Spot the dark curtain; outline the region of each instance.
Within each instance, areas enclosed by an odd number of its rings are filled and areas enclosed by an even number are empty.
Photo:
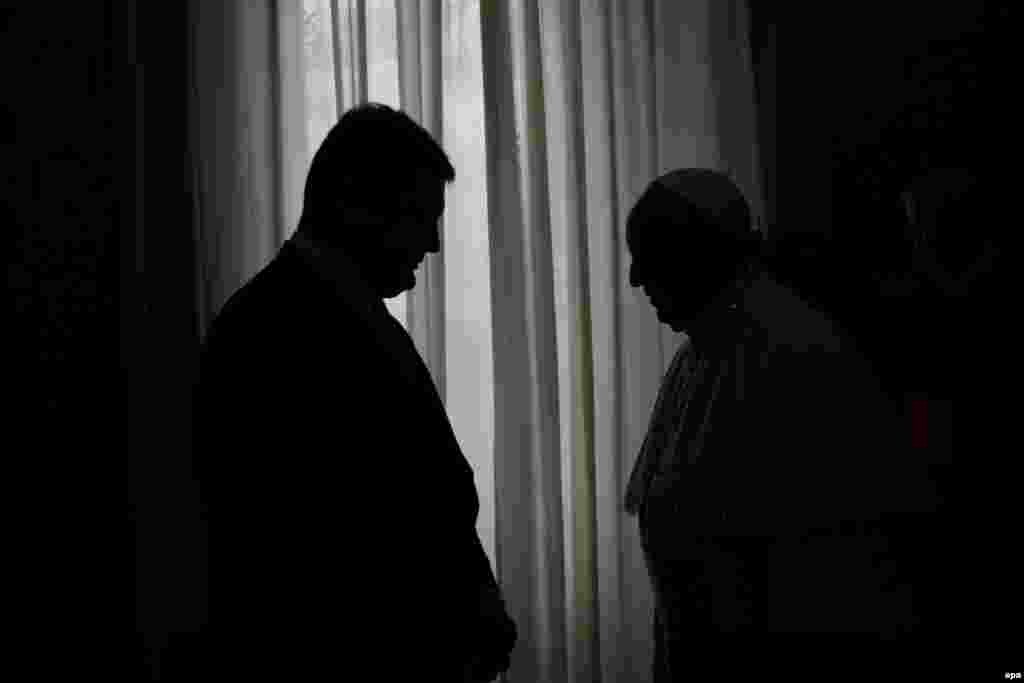
[[[199,345],[193,212],[192,164],[196,161],[189,156],[189,3],[137,4],[137,54],[133,76],[135,96],[135,193],[138,203],[131,229],[125,240],[125,296],[129,303],[122,349],[122,366],[127,377],[128,455],[138,474],[135,503],[136,623],[146,675],[170,681],[193,654],[207,616],[207,530],[204,502],[192,469],[191,399]]]

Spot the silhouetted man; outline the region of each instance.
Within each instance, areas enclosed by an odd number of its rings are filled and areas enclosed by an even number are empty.
[[[382,300],[413,288],[417,266],[427,253],[438,253],[445,183],[454,179],[454,169],[438,144],[405,114],[381,105],[363,105],[344,114],[314,156],[307,180],[300,226],[270,264],[229,299],[210,329],[202,358],[197,468],[211,519],[208,658],[228,680],[388,680],[491,681],[507,667],[516,635],[475,527],[479,506],[472,469],[464,458],[428,371],[406,330],[389,314]]]
[[[760,238],[752,229],[748,205],[734,184],[722,174],[704,169],[682,169],[652,182],[628,216],[627,239],[631,254],[630,285],[644,288],[660,321],[687,335],[667,372],[627,491],[627,510],[637,515],[655,596],[655,681],[683,680],[712,664],[722,676],[749,667],[764,673],[793,671],[799,662],[791,659],[781,669],[758,657],[781,643],[763,640],[763,634],[838,632],[898,636],[916,628],[914,598],[898,554],[886,535],[886,520],[899,512],[931,504],[924,478],[904,462],[895,442],[895,421],[868,365],[838,325],[759,268]]]

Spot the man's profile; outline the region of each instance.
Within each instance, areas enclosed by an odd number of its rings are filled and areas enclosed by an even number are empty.
[[[413,680],[490,681],[507,668],[516,633],[475,527],[479,505],[472,470],[460,449],[430,375],[407,332],[388,312],[382,301],[415,287],[415,270],[427,253],[439,252],[445,186],[456,174],[445,153],[427,132],[404,113],[372,103],[348,111],[331,130],[311,162],[300,225],[273,260],[228,300],[208,331],[201,362],[195,463],[211,521],[207,658],[217,672],[233,676],[252,673],[278,680],[301,680],[310,675],[353,676],[352,680]]]

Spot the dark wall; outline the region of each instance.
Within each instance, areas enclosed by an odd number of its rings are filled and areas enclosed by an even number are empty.
[[[990,129],[991,101],[982,77],[1009,65],[1000,58],[996,12],[982,3],[865,2],[792,4],[751,0],[752,39],[769,210],[778,231],[812,231],[843,236],[851,231],[862,232],[890,208],[891,197],[911,175],[927,163],[976,163]]]
[[[914,531],[918,537],[934,539],[919,571],[938,607],[933,620],[943,626],[949,584],[963,583],[979,590],[970,620],[985,648],[971,664],[994,668],[1005,661],[1019,629],[1010,618],[1024,603],[1020,579],[1006,563],[990,560],[1018,535],[1009,501],[1018,499],[1007,482],[1018,481],[1016,457],[1000,446],[1007,405],[997,384],[1009,364],[1008,303],[1011,273],[1006,272],[1014,173],[1011,167],[1017,125],[1012,94],[1018,79],[1007,3],[981,2],[931,3],[913,2],[781,3],[751,0],[753,45],[768,216],[775,217],[768,234],[776,240],[773,266],[847,325],[875,361],[886,386],[906,408],[907,433],[928,434],[910,449],[923,462],[944,504],[932,523]],[[987,198],[958,216],[956,229],[984,236],[1003,248],[1003,261],[974,282],[969,296],[949,297],[912,269],[900,194],[910,180],[928,167],[972,168]],[[986,501],[981,521],[967,525],[962,554],[979,569],[971,581],[949,576],[953,442],[956,431],[959,459],[981,467]],[[881,286],[885,277],[909,275],[915,288],[900,291]]]
[[[19,376],[26,381],[18,402],[33,414],[52,410],[63,419],[84,418],[105,377],[108,381],[117,357],[119,231],[130,214],[131,192],[117,169],[123,150],[130,149],[131,119],[118,84],[123,65],[120,53],[127,47],[114,36],[119,29],[109,3],[95,3],[87,8],[69,2],[63,12],[38,8],[36,3],[21,3],[0,13],[4,36],[0,39],[5,78],[2,155],[5,185],[2,202],[10,300],[14,322],[7,336],[17,350]]]
[[[132,159],[134,125],[130,84],[134,45],[134,24],[129,3],[21,2],[0,5],[0,57],[4,83],[0,96],[0,217],[8,287],[3,334],[7,363],[4,374],[4,479],[12,532],[4,546],[9,568],[25,572],[10,580],[31,603],[23,618],[10,615],[21,633],[48,633],[45,647],[58,654],[39,660],[44,671],[74,663],[89,668],[78,652],[112,612],[111,603],[124,604],[131,576],[124,552],[129,548],[124,497],[131,465],[122,458],[127,426],[125,396],[118,372],[121,312],[122,238],[131,233],[134,211]],[[112,545],[105,544],[113,527],[120,535]],[[116,523],[96,517],[113,510]]]
[[[52,599],[63,616],[59,629],[78,638],[91,631],[133,583],[122,553],[132,545],[131,536],[116,539],[116,559],[99,541],[110,522],[95,522],[94,512],[117,500],[122,531],[127,490],[135,527],[135,598],[137,631],[159,642],[161,632],[192,629],[202,609],[192,597],[203,590],[197,543],[203,529],[190,470],[189,398],[195,346],[191,209],[187,163],[187,3],[103,2],[7,3],[0,7],[0,48],[5,84],[0,111],[0,162],[4,182],[0,210],[7,259],[9,322],[3,332],[11,361],[4,390],[13,401],[5,416],[8,475],[26,495],[26,516],[48,525],[26,534],[31,545],[54,548],[55,557],[42,562],[33,579],[46,585],[36,593],[41,603]],[[58,613],[40,605],[37,615]],[[137,670],[131,680],[149,678]],[[75,618],[93,622],[75,627]],[[52,645],[63,651],[71,642]]]
[[[1000,77],[1010,78],[1008,22],[1000,19],[1001,10],[985,3],[858,2],[793,4],[751,0],[751,37],[757,95],[768,235],[774,241],[776,268],[800,283],[806,295],[832,301],[827,306],[848,311],[860,307],[859,296],[872,289],[877,273],[906,267],[909,253],[900,193],[912,176],[935,164],[993,169],[992,153],[1005,145],[999,138],[1010,130],[1008,108],[998,106]]]
[[[947,166],[972,168],[987,188],[1003,187],[1009,180],[1007,148],[1013,125],[1007,92],[1015,81],[1007,12],[996,3],[857,2],[853,3],[775,3],[751,0],[751,28],[765,186],[771,244],[770,263],[781,278],[845,325],[874,359],[893,393],[924,390],[951,393],[949,378],[929,370],[947,364],[945,343],[952,325],[958,325],[970,345],[998,337],[988,322],[998,319],[984,312],[1000,282],[996,272],[970,301],[944,301],[929,281],[913,271],[907,220],[901,194],[913,178],[929,168]],[[988,234],[998,241],[1005,222],[993,202],[964,224],[962,230]],[[915,289],[899,290],[899,281],[911,281]]]

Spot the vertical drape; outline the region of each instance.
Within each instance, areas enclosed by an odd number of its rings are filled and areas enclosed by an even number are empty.
[[[493,358],[491,265],[489,256],[490,228],[487,218],[487,170],[479,0],[445,0],[441,19],[444,26],[442,57],[444,147],[457,170],[457,180],[447,187],[443,243],[445,287],[444,321],[446,409],[463,450],[474,471],[481,506],[476,529],[493,564],[495,555]]]
[[[652,598],[635,523],[622,512],[621,496],[644,432],[660,379],[682,338],[658,324],[647,301],[629,287],[624,223],[630,207],[655,176],[684,165],[716,168],[733,175],[759,215],[751,81],[743,2],[582,0],[548,3],[519,0],[482,3],[492,239],[493,320],[495,339],[495,443],[499,574],[516,619],[525,627],[508,680],[644,681],[650,672]],[[564,605],[554,604],[552,557],[563,558]],[[565,634],[544,628],[562,615]],[[564,541],[554,554],[550,543],[561,535]]]
[[[616,168],[615,191],[618,197],[615,225],[619,255],[618,270],[610,275],[621,283],[614,303],[619,313],[616,351],[621,425],[616,446],[619,469],[604,487],[617,487],[620,493],[642,441],[660,378],[666,366],[665,341],[675,342],[652,317],[650,305],[642,293],[627,286],[629,261],[625,248],[625,224],[630,208],[658,171],[659,137],[656,122],[657,102],[655,84],[656,51],[653,36],[655,2],[616,0],[612,3],[612,90]],[[636,523],[618,516],[618,536],[607,537],[602,554],[605,578],[601,581],[618,587],[618,600],[612,594],[603,613],[602,639],[615,639],[611,659],[606,655],[604,681],[647,681],[653,654],[651,624],[653,601]],[[620,515],[621,505],[617,503],[604,514]],[[616,528],[606,518],[601,526]]]
[[[523,127],[536,120],[536,112],[519,106],[522,87],[537,87],[536,60],[536,4],[481,2],[481,19],[491,235],[492,322],[494,343],[495,463],[498,572],[511,614],[519,626],[520,642],[514,653],[510,680],[565,681],[564,614],[564,577],[557,405],[553,394],[554,348],[550,253],[543,253],[548,227],[543,209],[547,199],[534,174],[541,172],[540,140]],[[516,29],[526,23],[534,34],[532,55],[524,55],[523,31]]]
[[[229,296],[273,257],[283,232],[279,168],[283,170],[280,148],[281,123],[276,98],[281,81],[278,60],[276,3],[269,1],[226,0],[222,2],[194,2],[192,6],[193,56],[191,79],[193,88],[191,139],[196,151],[195,181],[200,293],[199,307],[205,327]]]
[[[540,25],[528,28],[545,36],[541,57],[547,82],[544,101],[537,105],[546,108],[550,143],[547,155],[549,170],[549,199],[552,210],[553,250],[556,278],[557,339],[548,341],[556,344],[560,361],[557,379],[563,412],[560,422],[563,470],[566,474],[561,487],[565,517],[567,608],[567,651],[572,680],[593,680],[598,670],[597,632],[599,611],[596,586],[596,539],[593,443],[594,426],[593,395],[593,364],[589,286],[587,254],[588,232],[579,228],[587,225],[590,207],[586,201],[585,137],[583,115],[584,88],[580,55],[580,3],[544,3]]]
[[[409,0],[396,2],[400,98],[401,108],[424,127],[440,144],[444,144],[442,52],[443,29],[441,4],[434,0]],[[419,269],[419,283],[409,294],[407,305],[407,326],[434,379],[441,397],[445,400],[445,332],[444,249],[440,253],[427,255]]]

